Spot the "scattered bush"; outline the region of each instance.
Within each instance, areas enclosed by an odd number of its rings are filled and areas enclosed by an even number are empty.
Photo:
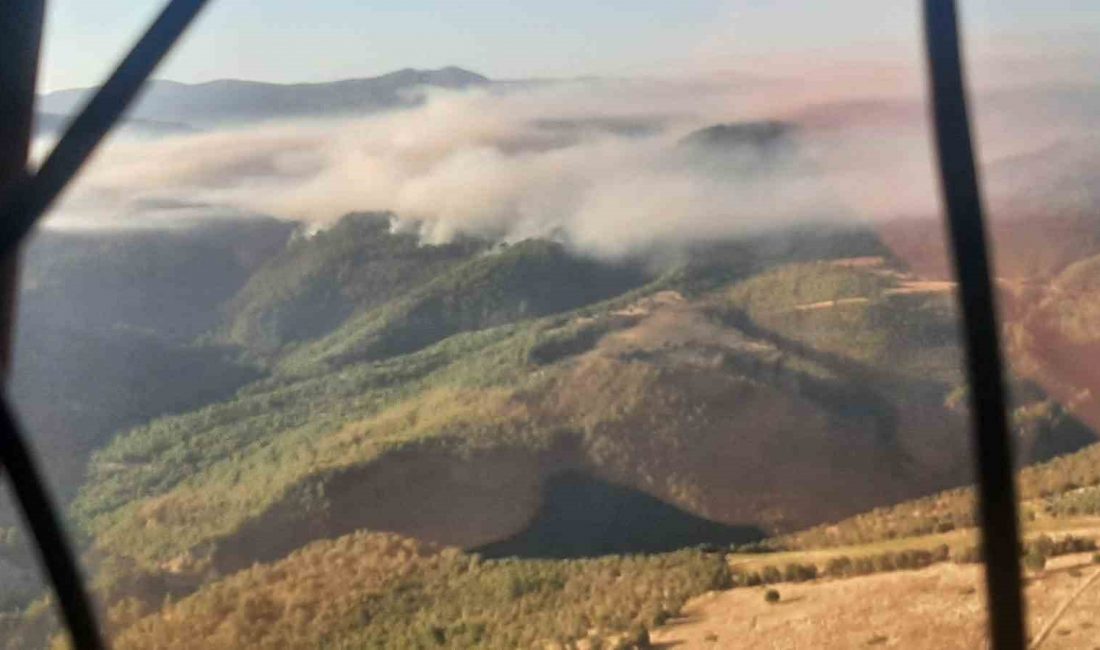
[[[744,575],[744,586],[758,586],[763,584],[763,579],[760,573],[755,571]]]
[[[1038,552],[1031,552],[1024,556],[1023,564],[1026,569],[1032,572],[1038,572],[1044,570],[1046,563],[1046,556]]]
[[[823,524],[807,530],[775,538],[774,542],[792,550],[822,549],[869,543],[930,533],[972,528],[976,526],[974,488],[959,488],[896,505],[876,509],[839,522]],[[1052,459],[1043,463],[1022,469],[1018,474],[1021,501],[1044,500],[1043,510],[1054,517],[1100,514],[1100,445],[1092,445],[1074,453]],[[1025,510],[1024,516],[1031,519],[1031,512]]]
[[[933,563],[933,555],[930,551],[923,549],[916,549],[911,551],[910,551],[913,568],[925,568],[929,566]]]
[[[1056,543],[1055,554],[1067,554],[1093,551],[1097,550],[1097,544],[1095,539],[1070,535]]]
[[[730,553],[753,554],[762,554],[775,552],[784,550],[780,545],[776,544],[771,540],[763,540],[761,541],[748,543],[739,545],[733,543],[730,547]]]
[[[695,546],[699,552],[711,554],[724,554],[726,551],[718,545],[710,543],[702,543]]]
[[[1049,535],[1041,534],[1027,547],[1029,547],[1028,554],[1034,553],[1046,557],[1052,555],[1055,547],[1053,540]]]
[[[1044,559],[1069,554],[1090,552],[1097,549],[1096,541],[1091,538],[1069,535],[1055,540],[1048,535],[1043,534],[1028,542],[1022,544],[1021,553],[1025,560],[1025,564],[1029,556],[1040,556]],[[1033,563],[1037,561],[1032,559]]]
[[[982,562],[982,554],[980,548],[976,545],[970,545],[958,548],[952,550],[952,560],[959,564],[972,564]]]
[[[750,587],[783,582],[803,582],[823,576],[834,578],[845,578],[901,570],[916,570],[949,560],[959,564],[975,564],[983,561],[980,546],[974,544],[956,547],[940,544],[932,549],[908,549],[900,551],[891,551],[852,558],[843,554],[829,559],[821,571],[815,564],[788,563],[781,571],[773,565],[766,566],[760,571],[737,571],[730,576],[730,585],[737,587]],[[1033,571],[1043,570],[1047,558],[1064,554],[1094,551],[1098,548],[1096,541],[1091,538],[1070,535],[1057,539],[1044,534],[1021,544],[1020,555],[1026,567]],[[1100,564],[1100,552],[1093,555],[1093,561]]]
[[[769,565],[763,569],[761,575],[763,583],[768,584],[780,583],[783,579],[781,572],[774,566]]]
[[[859,557],[854,560],[852,566],[852,573],[855,575],[868,575],[876,572],[873,558],[864,556],[865,557]]]
[[[647,650],[652,647],[652,643],[648,629],[644,626],[640,625],[634,625],[622,639],[621,647],[633,650]]]
[[[817,569],[816,565],[810,564],[804,564],[793,563],[787,565],[784,570],[783,576],[785,581],[790,582],[802,582],[812,580],[817,577]]]
[[[846,577],[852,574],[852,560],[847,556],[840,556],[830,559],[826,565],[825,574],[831,577]]]
[[[780,594],[777,590],[773,589],[768,589],[765,593],[765,600],[767,603],[774,604],[779,602],[781,598]]]
[[[876,572],[885,572],[897,570],[897,561],[896,554],[892,552],[887,552],[874,556],[872,561],[874,565]]]

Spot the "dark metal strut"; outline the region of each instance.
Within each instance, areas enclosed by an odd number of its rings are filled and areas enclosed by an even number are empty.
[[[43,484],[41,475],[9,409],[6,398],[0,396],[0,467],[11,481],[12,489],[36,544],[40,560],[54,587],[58,604],[76,648],[103,648],[91,604],[84,587],[75,558],[66,540],[57,512]],[[11,0],[0,9],[0,191],[6,195],[24,183],[32,131],[36,80],[44,13],[44,0]],[[0,360],[5,379],[11,359],[18,265],[18,240],[5,245],[0,264]]]
[[[1008,431],[1005,390],[995,300],[980,191],[974,155],[964,78],[955,0],[924,0],[924,21],[938,162],[963,317],[968,380],[970,389],[982,540],[992,647],[997,650],[1024,650],[1026,641],[1019,561],[1020,539],[1012,446]]]
[[[27,234],[73,178],[132,102],[152,72],[209,0],[171,0],[158,17],[66,129],[64,134],[35,175],[16,188],[0,205],[0,255],[12,251]]]
[[[0,457],[38,549],[38,554],[55,591],[59,607],[74,647],[78,650],[98,650],[106,647],[100,635],[91,601],[87,592],[74,554],[66,539],[56,507],[43,484],[42,477],[24,440],[6,399],[0,399]]]
[[[208,0],[172,0],[74,120],[35,176],[28,176],[27,160],[32,129],[35,86],[44,13],[44,0],[6,0],[0,7],[0,284],[0,308],[0,361],[5,370],[12,346],[18,247],[22,240],[75,175],[136,96],[145,81]],[[100,650],[104,645],[71,545],[67,541],[58,514],[6,399],[0,399],[0,465],[5,469],[56,594],[61,613],[76,650]]]

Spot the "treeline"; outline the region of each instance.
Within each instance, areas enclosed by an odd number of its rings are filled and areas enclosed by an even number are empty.
[[[1084,488],[1057,495],[1048,499],[1044,504],[1043,509],[1049,515],[1057,517],[1067,517],[1093,515],[1100,515],[1100,488],[1094,487]]]
[[[771,542],[774,546],[791,549],[831,548],[941,533],[975,526],[975,496],[972,488],[960,488],[888,507],[879,508],[837,523],[818,526],[801,532],[779,537]],[[1021,470],[1017,476],[1023,515],[1030,520],[1040,511],[1053,516],[1074,516],[1100,514],[1100,445],[1093,445],[1079,451]]]
[[[821,568],[817,564],[792,562],[782,565],[766,565],[759,569],[747,570],[732,569],[731,578],[735,587],[749,587],[787,582],[803,582],[820,578],[846,578],[895,571],[922,569],[937,563],[952,561],[959,564],[980,563],[982,559],[980,547],[975,544],[953,547],[941,544],[931,549],[911,549],[856,556],[842,555],[832,557]],[[1097,542],[1092,538],[1070,535],[1056,539],[1044,534],[1021,544],[1020,555],[1024,564],[1029,570],[1042,570],[1048,558],[1064,555],[1097,551]]]

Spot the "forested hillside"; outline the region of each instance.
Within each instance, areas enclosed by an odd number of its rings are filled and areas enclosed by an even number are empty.
[[[970,468],[952,283],[918,278],[896,262],[871,230],[795,228],[707,246],[657,264],[638,258],[609,263],[578,255],[555,241],[529,240],[503,245],[470,238],[435,246],[391,230],[388,214],[353,214],[313,234],[277,222],[216,225],[157,237],[143,231],[109,244],[92,235],[43,237],[51,255],[29,261],[25,320],[82,309],[87,317],[26,328],[20,353],[24,407],[51,467],[64,467],[63,497],[82,485],[72,505],[100,597],[109,608],[121,643],[188,643],[171,630],[174,608],[207,612],[209,598],[234,603],[210,625],[211,644],[284,632],[259,625],[234,595],[263,568],[284,577],[266,606],[281,608],[276,592],[298,589],[293,566],[333,542],[352,555],[380,533],[404,535],[397,558],[435,558],[367,581],[334,610],[305,609],[289,638],[326,628],[334,644],[381,638],[506,639],[513,633],[484,622],[499,607],[542,608],[613,564],[556,561],[637,552],[666,552],[700,544],[741,545],[967,483]],[[445,607],[449,592],[425,585],[459,570],[479,584],[551,572],[554,586],[486,602],[485,615],[434,623],[387,603],[396,580],[413,580],[429,607]],[[1041,459],[1091,443],[1092,435],[1033,382],[1019,378],[1017,423],[1031,457]],[[608,634],[632,634],[716,579],[708,577],[656,605],[642,597],[599,626]],[[896,535],[965,524],[968,502],[940,496],[945,517],[902,517]],[[364,605],[379,613],[377,630],[338,627]],[[482,565],[433,544],[528,561]],[[548,638],[577,638],[576,620],[565,616],[548,628]],[[21,639],[49,629],[38,623],[16,625]],[[1062,284],[1091,287],[1075,266]],[[622,585],[636,595],[650,568]],[[163,310],[142,309],[146,292],[164,303]],[[193,267],[201,286],[180,284]],[[9,556],[26,563],[15,539]]]
[[[123,647],[230,647],[244,643],[357,647],[377,641],[414,647],[428,639],[443,646],[572,643],[587,635],[628,644],[675,612],[685,600],[728,579],[715,558],[679,550],[692,547],[807,548],[926,535],[971,525],[969,441],[953,282],[913,272],[921,267],[888,226],[783,226],[668,252],[601,259],[550,237],[500,241],[469,236],[428,244],[389,213],[356,213],[320,229],[269,219],[220,219],[161,229],[43,233],[28,252],[14,396],[74,523],[96,592]],[[1001,279],[1014,401],[1013,424],[1023,464],[1047,461],[1022,473],[1029,508],[1042,518],[1094,511],[1096,406],[1091,395],[1095,258],[1083,258],[1045,279]],[[45,643],[53,629],[9,505],[0,514],[0,570],[10,586],[0,624],[16,647]],[[745,164],[743,152],[775,161],[791,154],[788,124],[714,126],[681,139],[675,154],[716,174]],[[379,568],[352,585],[339,569],[376,561]],[[612,584],[604,599],[566,605],[596,584]],[[543,623],[514,627],[491,622],[518,614]],[[461,616],[449,609],[459,590],[473,600]],[[205,621],[200,636],[177,627],[182,617]],[[654,592],[657,576],[678,586]]]

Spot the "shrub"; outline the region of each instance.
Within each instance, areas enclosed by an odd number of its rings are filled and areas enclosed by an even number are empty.
[[[728,568],[724,555],[718,558],[721,563],[721,570],[716,573],[713,582],[713,589],[723,591],[731,589],[735,587],[734,577],[732,573]]]
[[[1092,557],[1092,559],[1093,563],[1100,564],[1100,553],[1094,553]]]
[[[775,566],[769,565],[763,569],[761,576],[764,584],[772,584],[780,582],[783,580],[782,574],[780,572]]]
[[[922,549],[915,549],[917,550],[910,551],[912,559],[911,561],[913,568],[924,568],[930,566],[933,561],[933,555],[930,551]]]
[[[874,573],[876,570],[872,557],[860,557],[853,560],[852,572],[856,575],[866,575]]]
[[[781,598],[780,594],[777,590],[773,589],[768,589],[765,593],[765,600],[767,603],[774,604],[779,602]]]
[[[963,547],[957,548],[952,552],[952,558],[956,563],[965,564],[980,563],[982,560],[982,555],[980,549],[975,544]]]
[[[719,554],[725,553],[725,550],[715,544],[709,543],[701,543],[696,546],[697,550],[702,553]]]
[[[1088,552],[1097,550],[1097,543],[1094,538],[1077,537],[1071,538],[1072,542],[1072,552]]]
[[[832,577],[844,577],[850,575],[852,571],[852,560],[847,556],[838,556],[829,560],[826,566],[825,573]]]
[[[933,561],[938,562],[942,562],[947,561],[950,557],[950,547],[945,544],[941,544],[932,551]]]
[[[805,565],[793,563],[785,567],[783,576],[785,581],[792,582],[802,582],[812,580],[817,577],[817,570],[816,566],[811,564]]]
[[[730,544],[730,552],[748,554],[764,554],[773,552],[782,549],[767,540],[756,542],[752,542],[740,545]]]
[[[1095,540],[1090,538],[1068,535],[1056,540],[1044,534],[1023,545],[1021,553],[1024,557],[1030,554],[1037,554],[1048,558],[1075,553],[1081,553],[1096,550],[1097,546]]]
[[[647,650],[652,647],[649,631],[645,626],[637,625],[630,629],[623,639],[623,647],[635,650]]]
[[[895,570],[897,567],[896,558],[896,554],[892,552],[887,552],[875,556],[873,559],[873,563],[876,571],[881,572],[886,572]]]
[[[1036,572],[1042,571],[1045,567],[1047,557],[1038,552],[1029,552],[1024,558],[1023,564],[1029,571]]]

